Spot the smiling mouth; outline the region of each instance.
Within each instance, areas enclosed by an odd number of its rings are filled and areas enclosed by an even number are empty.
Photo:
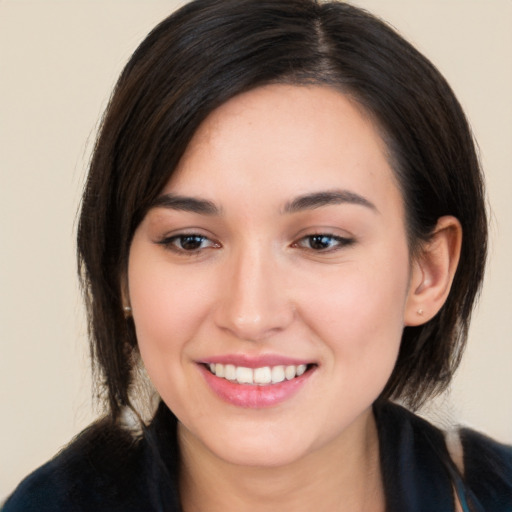
[[[212,374],[219,378],[227,380],[234,383],[257,386],[263,386],[270,385],[292,380],[302,375],[313,368],[316,364],[286,365],[266,366],[255,368],[251,368],[240,366],[236,366],[232,364],[211,363],[204,365]]]

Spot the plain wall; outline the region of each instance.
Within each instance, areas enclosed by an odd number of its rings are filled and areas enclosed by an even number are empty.
[[[0,500],[8,494],[22,477],[49,458],[97,415],[92,408],[86,335],[75,270],[75,224],[79,199],[98,121],[119,71],[147,32],[181,2],[153,0],[114,0],[54,1],[0,0],[0,414]],[[512,336],[508,324],[511,316],[512,256],[512,4],[510,0],[361,0],[353,2],[386,18],[434,62],[449,80],[466,110],[480,146],[493,212],[490,264],[482,299],[475,315],[466,356],[438,419],[466,423],[512,444]]]

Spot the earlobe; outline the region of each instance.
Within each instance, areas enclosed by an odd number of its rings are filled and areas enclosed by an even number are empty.
[[[124,275],[121,280],[121,296],[122,306],[125,318],[129,318],[132,314],[132,310],[129,296],[127,275]]]
[[[462,238],[462,228],[458,219],[452,216],[444,216],[439,219],[433,234],[429,241],[424,244],[412,264],[409,289],[404,316],[404,325],[409,326],[416,326],[425,323],[436,315],[447,299],[459,261]]]

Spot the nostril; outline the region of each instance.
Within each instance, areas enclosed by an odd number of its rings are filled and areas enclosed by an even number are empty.
[[[230,310],[229,305],[221,305],[216,313],[216,323],[223,330],[228,331],[241,340],[255,342],[267,339],[271,336],[286,329],[292,322],[294,315],[293,310],[285,311],[285,308],[268,308],[264,311],[252,312],[249,311],[245,314],[237,314]]]

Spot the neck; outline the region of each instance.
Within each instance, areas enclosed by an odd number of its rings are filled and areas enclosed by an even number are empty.
[[[180,490],[183,512],[267,512],[279,510],[293,510],[299,512],[318,510],[329,512],[385,512],[385,501],[380,469],[377,429],[371,408],[336,439],[318,449],[287,465],[276,467],[265,467],[243,466],[232,464],[216,456],[179,423],[178,436],[181,452]]]

